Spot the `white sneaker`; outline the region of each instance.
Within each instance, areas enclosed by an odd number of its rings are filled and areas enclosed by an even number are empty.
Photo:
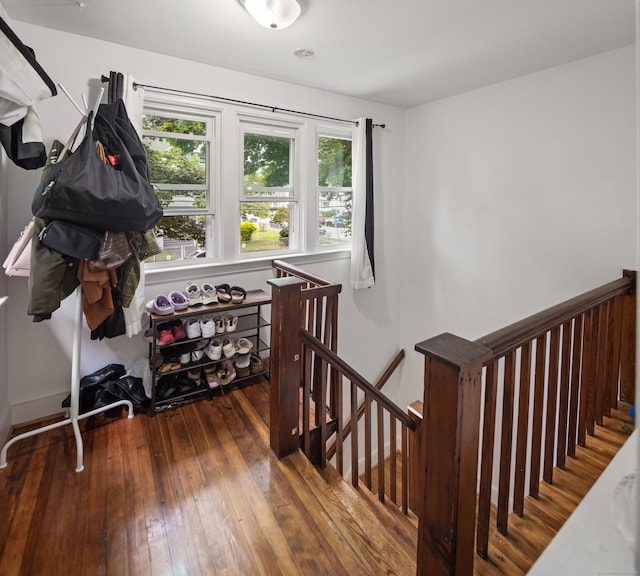
[[[200,322],[197,318],[188,319],[185,323],[185,327],[188,338],[190,339],[201,338],[201,329]]]
[[[194,283],[188,284],[185,292],[184,293],[187,299],[188,305],[189,307],[202,305],[202,296],[200,288]]]
[[[249,354],[253,347],[253,343],[245,337],[239,339],[236,343],[236,349],[238,353],[242,355]]]
[[[212,284],[208,283],[204,283],[201,289],[201,293],[202,303],[205,305],[213,304],[218,302],[217,293],[216,288]]]
[[[216,326],[214,322],[211,318],[203,317],[200,321],[201,333],[203,338],[209,338],[215,336],[216,330]]]
[[[236,330],[238,322],[238,317],[235,317],[230,315],[226,315],[224,318],[224,323],[226,332],[232,332]]]
[[[222,344],[219,339],[216,338],[211,340],[209,344],[205,350],[206,355],[212,360],[220,360],[222,353]]]
[[[223,345],[222,349],[225,356],[225,358],[230,358],[234,356],[236,351],[236,348],[234,342],[227,338],[226,337],[223,341]]]
[[[225,332],[226,327],[225,322],[225,318],[220,316],[218,316],[214,318],[215,325],[215,329],[217,334],[221,334]]]
[[[193,362],[197,362],[197,361],[201,360],[204,355],[204,350],[195,350],[191,352],[191,357]]]

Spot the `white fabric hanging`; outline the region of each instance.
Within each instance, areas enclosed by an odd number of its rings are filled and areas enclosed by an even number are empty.
[[[144,104],[144,88],[141,86],[135,86],[135,80],[130,74],[124,74],[121,88],[118,92],[117,96],[123,99],[131,122],[141,138],[142,134],[143,106]]]
[[[369,288],[375,284],[373,268],[368,249],[365,234],[365,226],[367,206],[367,193],[366,189],[367,171],[366,148],[366,118],[359,118],[357,127],[355,127],[353,137],[353,183],[352,226],[351,277],[351,285],[354,290]]]

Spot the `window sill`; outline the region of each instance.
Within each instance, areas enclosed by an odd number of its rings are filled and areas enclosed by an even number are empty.
[[[229,263],[207,262],[199,264],[188,264],[176,266],[147,268],[145,272],[145,285],[150,286],[175,282],[183,283],[187,280],[204,279],[229,275],[263,271],[271,269],[273,260],[283,260],[295,266],[302,266],[314,263],[347,259],[351,257],[351,248],[338,249],[312,253],[272,255],[268,257],[250,259]]]

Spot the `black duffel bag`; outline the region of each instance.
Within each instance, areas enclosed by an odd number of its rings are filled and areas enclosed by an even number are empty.
[[[102,230],[131,232],[135,231],[142,232],[152,229],[162,217],[162,208],[148,178],[148,169],[142,144],[129,120],[122,99],[112,104],[101,105],[96,118],[95,126],[92,126],[92,114],[87,119],[85,137],[75,152],[53,166],[37,188],[32,203],[32,211],[35,216],[50,220],[63,220]],[[104,161],[96,148],[97,139],[114,165]]]

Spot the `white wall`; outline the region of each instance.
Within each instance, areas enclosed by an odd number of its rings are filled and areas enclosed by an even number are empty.
[[[348,286],[348,261],[325,262],[306,267],[312,272],[344,285],[340,314],[340,342],[342,355],[369,379],[375,380],[396,351],[400,332],[400,307],[396,283],[400,275],[400,239],[403,174],[404,113],[400,109],[173,58],[16,22],[14,28],[24,43],[33,48],[41,65],[54,80],[61,83],[78,100],[83,92],[93,101],[97,93],[100,76],[114,70],[130,73],[142,83],[270,104],[343,118],[367,116],[388,124],[385,130],[376,129],[376,230],[378,285],[365,293],[353,293]],[[33,324],[27,314],[27,280],[8,279],[8,288],[12,303],[9,318],[11,337],[8,343],[9,402],[12,407],[12,421],[18,422],[55,412],[69,389],[71,344],[73,324],[73,298],[68,298],[49,321]],[[111,362],[129,363],[147,352],[141,338],[131,342],[126,336],[100,342],[88,340],[89,332],[85,327],[81,368],[81,374],[89,373]],[[13,238],[29,219],[32,195],[39,181],[39,171],[31,173],[10,166],[8,172],[8,220],[3,220],[9,238]],[[56,138],[64,141],[79,118],[64,94],[37,105],[47,143]],[[272,272],[265,270],[239,275],[227,272],[221,277],[213,268],[204,275],[185,274],[179,281],[146,284],[148,297],[173,289],[183,289],[188,280],[238,283],[248,289],[264,287]]]
[[[636,214],[635,74],[634,47],[628,47],[418,107],[408,112],[406,121],[402,275],[399,286],[402,302],[402,340],[406,349],[445,330],[471,340],[620,276],[623,268],[636,268]],[[401,405],[420,397],[423,360],[413,353],[405,364],[402,389],[399,395]]]

